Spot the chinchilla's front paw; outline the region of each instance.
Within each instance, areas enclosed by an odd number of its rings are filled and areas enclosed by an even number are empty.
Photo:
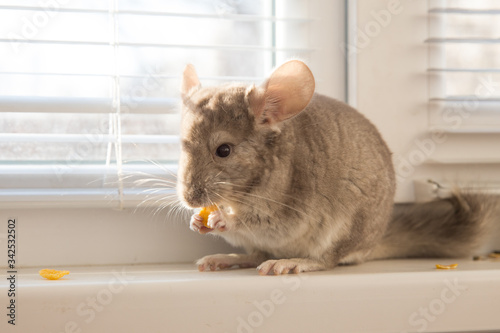
[[[203,217],[198,214],[192,215],[190,222],[190,229],[201,234],[205,234],[214,231],[218,231],[223,232],[228,230],[226,221],[224,219],[223,215],[220,210],[216,210],[218,211],[211,212],[208,218],[207,225],[206,227],[203,223]]]
[[[227,224],[225,220],[223,215],[220,210],[216,210],[209,214],[207,225],[213,230],[221,231],[222,232],[227,230]]]
[[[251,254],[221,254],[209,255],[204,257],[200,259],[196,262],[199,271],[211,271],[227,269],[237,266],[240,268],[244,268],[257,267],[264,259],[264,255],[258,252]]]
[[[194,214],[191,216],[190,223],[190,229],[201,234],[204,234],[209,232],[212,231],[211,229],[206,227],[203,223],[203,217],[198,214]]]
[[[258,266],[257,269],[260,275],[279,275],[291,273],[297,274],[297,273],[323,270],[327,268],[325,264],[319,261],[311,259],[299,258],[293,258],[291,259],[267,260]]]

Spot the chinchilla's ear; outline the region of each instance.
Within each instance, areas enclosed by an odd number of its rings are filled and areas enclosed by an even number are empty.
[[[189,64],[185,67],[183,74],[181,88],[181,94],[183,99],[187,98],[186,97],[193,89],[198,88],[201,86],[198,76],[195,69],[193,65]]]
[[[293,60],[285,63],[276,69],[262,86],[249,89],[248,94],[248,101],[250,108],[254,114],[257,121],[261,124],[275,124],[290,118],[301,112],[309,103],[314,93],[315,83],[313,75],[309,68],[302,62],[297,60]]]

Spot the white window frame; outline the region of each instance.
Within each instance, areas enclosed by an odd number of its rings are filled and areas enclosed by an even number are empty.
[[[95,180],[96,175],[106,171],[111,183],[116,175],[116,169],[101,170],[78,165],[64,170],[62,177],[66,177],[68,186],[75,186],[62,197],[56,190],[50,191],[51,184],[47,176],[54,173],[53,165],[38,169],[37,173],[27,176],[24,170],[0,170],[0,182],[9,185],[10,189],[0,188],[0,219],[16,218],[19,222],[20,251],[19,264],[23,267],[63,265],[166,263],[192,261],[208,253],[236,251],[220,239],[196,234],[188,229],[189,213],[161,207],[161,203],[143,203],[144,194],[126,190],[121,194],[115,189],[97,191],[86,189],[80,185]],[[314,73],[327,79],[318,80],[317,87],[319,92],[345,101],[345,58],[341,48],[345,38],[345,12],[344,1],[310,1],[307,11],[314,21],[307,33],[313,45],[317,45],[317,52],[307,61]],[[151,173],[163,173],[154,165],[148,170],[138,170]],[[125,173],[136,171],[133,166],[123,165]],[[171,172],[176,173],[176,165],[166,166]],[[44,244],[58,244],[58,247],[44,247]],[[202,77],[203,66],[199,65],[197,69]],[[121,204],[115,199],[121,195],[123,200]],[[173,188],[168,194],[175,195]],[[29,190],[38,187],[38,192]],[[179,76],[183,69],[179,67]]]
[[[160,327],[179,331],[187,327],[193,330],[217,329],[256,330],[295,330],[299,327],[332,329],[338,331],[360,330],[368,327],[386,331],[424,330],[428,327],[434,331],[468,330],[473,331],[498,328],[496,308],[487,305],[479,318],[468,316],[471,306],[491,304],[491,300],[498,300],[498,274],[493,262],[475,262],[465,259],[458,261],[460,269],[447,272],[432,272],[436,260],[420,260],[410,264],[406,261],[379,261],[352,267],[338,267],[334,271],[266,278],[260,277],[253,270],[198,274],[193,263],[164,265],[167,263],[191,262],[203,255],[236,251],[223,241],[214,237],[198,235],[187,228],[188,215],[158,210],[159,207],[128,207],[113,209],[99,203],[86,206],[51,207],[42,203],[35,207],[30,204],[17,207],[2,205],[0,221],[16,218],[17,266],[21,279],[16,287],[20,295],[18,325],[29,329],[42,326],[57,330],[76,331],[87,328],[99,333],[116,329],[116,318],[126,318],[118,323],[126,330],[135,327],[156,329]],[[329,53],[322,57],[325,62],[312,63],[313,73],[322,70],[333,72],[339,80],[338,88],[321,88],[324,93],[342,100],[344,91],[344,30],[323,30],[323,39],[330,40]],[[358,85],[349,86],[349,101],[367,107],[373,100],[365,100],[366,86],[366,63],[353,67],[348,74],[358,79]],[[334,19],[325,24],[336,27],[343,21],[344,4],[350,6],[355,0],[327,1]],[[47,268],[70,269],[73,273],[61,281],[45,281],[37,275],[38,269]],[[288,320],[302,311],[303,306],[315,311],[306,320]],[[387,119],[378,119],[381,109],[369,109],[365,113],[376,123],[384,124]],[[435,315],[431,321],[422,316],[422,310],[430,310]],[[0,229],[0,246],[5,246],[6,232]],[[204,309],[201,316],[193,317],[191,309]],[[338,315],[325,317],[327,311],[333,311]],[[392,313],[391,321],[386,320],[385,313]],[[51,299],[39,297],[49,292]],[[174,309],[166,317],[164,309]],[[154,263],[162,265],[129,265]],[[273,314],[268,317],[270,306]],[[85,176],[90,173],[81,169]]]
[[[164,166],[169,170],[163,170],[154,165],[141,167],[123,165],[96,167],[88,167],[84,164],[61,164],[38,167],[33,173],[29,168],[17,168],[13,169],[8,166],[0,166],[0,182],[4,185],[0,192],[0,207],[64,206],[69,207],[133,207],[147,197],[147,192],[141,196],[140,189],[136,190],[115,185],[120,182],[116,175],[121,171],[126,178],[136,170],[176,180],[168,174],[176,174],[175,164]],[[318,74],[317,91],[344,100],[345,96],[345,62],[343,57],[339,55],[338,46],[344,39],[343,1],[317,1],[305,2],[299,1],[282,3],[278,0],[273,0],[281,12],[276,13],[278,17],[293,13],[307,13],[310,21],[308,30],[298,28],[294,31],[277,31],[277,41],[290,39],[300,34],[301,38],[308,38],[309,45],[313,45],[315,49],[307,60],[313,72]],[[49,110],[56,112],[78,111],[83,109],[87,112],[98,113],[110,113],[110,100],[97,100],[75,99],[71,100],[48,98],[12,99],[0,97],[0,111],[16,109],[25,112]],[[128,96],[129,100],[122,98],[122,107],[132,104],[137,104],[136,109],[148,113],[165,113],[165,110],[179,111],[179,102],[168,98],[139,101],[132,100],[134,96]],[[178,139],[174,136],[148,136],[132,135],[120,137],[122,143],[131,142],[135,143],[148,142],[178,144]],[[78,143],[83,146],[94,143],[85,135],[49,135],[40,138],[49,142],[53,140],[67,140]],[[108,141],[112,143],[116,138],[105,129],[98,133],[100,143]],[[86,185],[94,183],[97,176],[103,176],[110,184],[97,189]],[[0,134],[0,140],[26,140],[27,135]],[[199,64],[198,69],[203,81],[203,65]],[[278,58],[276,64],[286,60]],[[183,69],[179,67],[179,77]],[[325,34],[324,31],[333,32]]]

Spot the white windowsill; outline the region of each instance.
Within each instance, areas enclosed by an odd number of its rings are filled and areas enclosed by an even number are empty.
[[[370,262],[357,266],[339,267],[331,271],[294,275],[261,277],[252,269],[199,273],[192,264],[67,267],[72,273],[59,281],[48,281],[38,275],[38,268],[19,269],[17,276],[17,315],[15,328],[7,324],[4,305],[0,331],[36,332],[270,332],[416,332],[423,329],[430,332],[458,332],[492,330],[500,330],[500,261],[436,260],[403,260]],[[2,269],[1,281],[3,305],[7,304],[7,284],[6,269]],[[433,268],[436,263],[447,264],[454,262],[460,264],[456,270],[443,271]]]

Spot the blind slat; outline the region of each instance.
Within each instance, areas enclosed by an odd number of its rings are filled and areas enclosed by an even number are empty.
[[[439,133],[462,134],[500,134],[500,128],[491,126],[487,127],[488,126],[474,127],[462,127],[458,128],[454,127],[437,126],[433,126],[429,128],[429,132],[434,133]]]
[[[36,168],[28,164],[22,164],[12,168],[0,164],[0,181],[3,185],[0,191],[0,207],[13,208],[16,204],[23,208],[27,203],[31,207],[39,205],[45,207],[53,205],[58,207],[65,206],[84,206],[117,207],[120,194],[116,186],[117,180],[117,171],[115,166],[75,164],[77,165],[41,164]],[[150,206],[157,206],[165,203],[165,197],[174,197],[175,193],[174,185],[177,166],[172,164],[160,165],[156,163],[141,164],[133,163],[126,163],[122,166],[125,180],[127,185],[123,190],[123,200],[121,204],[125,207]],[[83,181],[79,183],[94,186],[80,187],[65,182],[68,179],[75,179],[75,177]],[[19,188],[19,183],[28,177],[32,180],[29,187]],[[66,184],[58,188],[57,184]],[[105,187],[96,187],[98,184]],[[153,184],[156,188],[150,189]],[[135,181],[141,179],[140,183]]]
[[[116,10],[113,14],[120,15],[129,15],[152,16],[173,17],[202,19],[221,19],[235,21],[276,22],[301,23],[308,23],[319,20],[319,18],[282,17],[271,16],[236,14],[226,14],[228,13],[215,14],[179,13],[159,11],[131,10]],[[98,9],[68,8],[60,7],[56,8],[25,6],[10,6],[0,5],[0,10],[22,10],[40,12],[58,12],[73,13],[96,14],[109,14],[109,10]]]
[[[448,198],[455,194],[457,186],[468,193],[487,193],[496,195],[500,195],[500,182],[477,183],[471,187],[470,184],[448,184],[444,181],[439,182],[431,179],[427,180],[418,180],[414,181],[416,198],[416,202],[426,202],[440,198]]]
[[[499,15],[500,13],[500,9],[487,9],[483,10],[477,9],[455,8],[431,8],[428,13],[435,14],[461,14],[482,15]]]
[[[53,97],[6,96],[0,96],[0,114],[4,112],[52,113],[110,113],[112,105],[112,98],[75,98]],[[124,106],[131,105],[135,107],[126,108],[127,113],[136,114],[174,114],[178,112],[178,107],[180,104],[180,100],[176,98],[147,98],[140,100],[136,100],[122,97],[121,101]]]
[[[430,98],[429,100],[432,102],[466,102],[470,101],[485,102],[500,102],[500,97],[496,98],[492,98],[473,96],[446,96],[448,97],[436,98]]]
[[[43,188],[28,189],[0,189],[0,208],[24,207],[28,205],[31,207],[112,207],[118,208],[123,207],[133,207],[138,208],[152,206],[159,206],[168,204],[165,198],[172,197],[176,194],[174,189],[159,189],[154,193],[150,193],[147,188],[138,189],[124,188],[123,193],[119,193],[117,189],[109,188],[100,189],[82,188],[63,189]]]
[[[496,44],[500,43],[500,38],[448,38],[444,37],[442,38],[430,38],[425,41],[427,43],[436,43],[440,44],[445,43],[465,43],[486,44]]]
[[[125,163],[123,166],[123,170],[126,175],[163,175],[172,178],[177,172],[177,164],[159,164],[152,161],[146,161],[149,162],[145,164],[139,163]],[[17,175],[20,176],[30,173],[33,175],[40,175],[44,177],[49,177],[54,176],[54,171],[61,167],[61,165],[55,164],[40,164],[36,169],[28,163],[19,165],[12,169],[9,165],[4,165],[0,164],[0,180],[4,183],[4,178],[9,178]],[[109,178],[109,177],[116,176],[116,167],[112,165],[108,166],[102,165],[86,165],[83,163],[70,165],[66,173],[67,174],[75,175],[80,177],[87,176],[101,176]]]
[[[93,77],[99,77],[110,78],[114,77],[114,73],[75,73],[77,72],[70,73],[33,72],[7,72],[3,71],[5,72],[0,72],[0,75],[12,75],[45,76],[70,76]],[[260,82],[266,79],[263,77],[257,77],[235,76],[204,76],[200,75],[199,79],[203,81],[207,80],[214,81],[241,82]],[[120,78],[131,79],[162,79],[181,80],[181,77],[176,75],[158,74],[150,75],[152,74],[120,74]]]
[[[209,44],[205,45],[201,44],[179,44],[157,43],[144,43],[124,42],[120,41],[116,44],[122,47],[135,47],[167,48],[190,49],[224,50],[255,51],[280,52],[296,52],[303,53],[317,51],[317,48],[305,48],[285,47],[250,45],[226,45],[222,44],[218,45],[214,44]],[[48,45],[58,45],[81,46],[111,46],[116,45],[112,42],[88,41],[76,41],[54,40],[19,39],[10,39],[0,38],[0,43],[11,43],[14,41],[17,43],[22,43]]]
[[[435,156],[437,157],[432,157],[426,160],[426,164],[440,164],[463,165],[479,165],[496,164],[500,164],[500,158],[494,158],[496,157],[490,158],[485,157],[483,158],[470,158],[466,157],[454,158],[439,157]]]
[[[427,71],[430,72],[461,72],[480,73],[500,73],[500,68],[428,68]]]
[[[69,143],[84,143],[89,142],[105,144],[108,143],[115,143],[117,139],[114,135],[78,134],[68,134],[24,133],[0,133],[0,142],[46,142]],[[179,144],[179,137],[175,135],[121,135],[121,143],[152,144]]]

